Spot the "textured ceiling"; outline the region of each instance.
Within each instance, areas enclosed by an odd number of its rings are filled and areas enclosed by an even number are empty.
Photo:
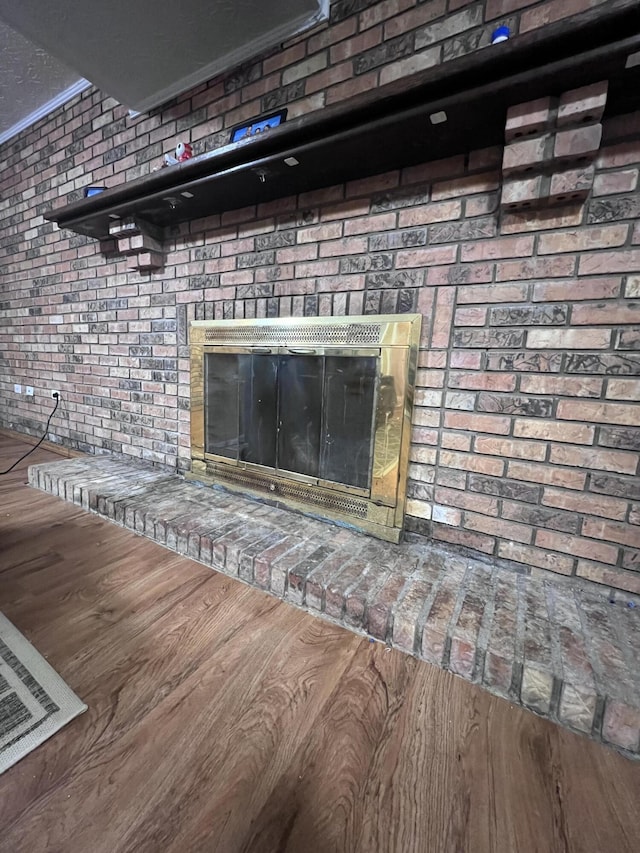
[[[0,21],[0,137],[7,131],[46,103],[50,101],[77,81],[80,75],[67,67]]]
[[[0,0],[0,19],[22,35],[18,36],[5,26],[1,29],[0,82],[0,133],[82,76],[128,107],[143,111],[160,104],[192,86],[228,69],[327,17],[330,0],[182,0],[178,3],[160,3],[155,0],[58,0],[54,3],[44,3],[40,0]]]

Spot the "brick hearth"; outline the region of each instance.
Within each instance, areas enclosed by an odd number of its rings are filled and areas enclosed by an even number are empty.
[[[203,487],[166,472],[104,456],[36,465],[29,469],[30,484],[101,515],[156,542],[304,608],[415,655],[570,728],[619,747],[629,755],[640,756],[640,600],[577,580],[488,562],[412,539],[397,546],[224,491]]]

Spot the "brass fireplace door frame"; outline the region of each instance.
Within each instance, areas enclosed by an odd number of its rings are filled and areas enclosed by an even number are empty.
[[[309,514],[356,528],[391,542],[399,542],[404,522],[412,411],[422,315],[373,315],[361,317],[293,318],[213,321],[192,321],[190,329],[191,379],[191,470],[187,478],[210,484],[218,484]],[[378,359],[370,488],[365,489],[207,453],[205,449],[205,356],[210,353],[364,356],[373,356]],[[389,403],[380,392],[380,379],[391,376],[396,398],[395,408],[389,412]]]

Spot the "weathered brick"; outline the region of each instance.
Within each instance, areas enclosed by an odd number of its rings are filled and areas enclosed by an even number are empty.
[[[574,204],[587,198],[593,186],[595,171],[593,166],[565,169],[552,174],[548,193],[550,201],[560,204]]]
[[[561,419],[616,424],[635,426],[638,424],[638,410],[636,406],[614,403],[605,403],[586,401],[561,400],[558,404],[557,411],[557,417]]]
[[[640,249],[622,249],[616,252],[608,252],[602,251],[581,256],[579,266],[579,275],[610,274],[618,272],[636,272],[640,267]]]
[[[430,265],[455,263],[457,256],[457,247],[453,246],[439,246],[441,247],[423,248],[419,248],[407,251],[398,252],[396,258],[396,267],[399,268],[432,266]]]
[[[429,228],[429,243],[434,244],[454,241],[458,242],[482,239],[495,236],[496,230],[496,222],[494,217],[477,218],[473,219],[467,219],[457,222],[449,222],[433,225]],[[464,251],[468,246],[462,246],[463,260],[473,260],[464,257]],[[444,202],[441,204],[451,204]]]
[[[520,694],[520,698],[524,705],[540,713],[545,714],[549,713],[553,688],[553,678],[551,674],[529,664],[525,664],[523,668],[522,682]]]
[[[614,225],[595,228],[588,227],[577,230],[573,229],[555,233],[541,235],[538,242],[538,250],[540,254],[553,254],[561,252],[584,251],[624,245],[627,239],[629,229],[627,225]]]
[[[534,349],[553,349],[557,350],[585,348],[594,349],[607,349],[611,342],[611,331],[606,329],[581,329],[564,328],[560,329],[538,329],[527,332],[527,347]]]
[[[427,581],[420,579],[413,579],[408,581],[404,588],[401,600],[394,606],[393,617],[393,642],[400,648],[410,653],[415,653],[418,638],[417,628],[420,616],[425,606],[426,600],[431,590],[431,584]]]
[[[459,326],[482,326],[486,324],[487,311],[486,307],[474,306],[472,307],[456,309],[454,317],[454,325]]]
[[[440,504],[470,510],[481,513],[485,515],[498,516],[498,502],[496,498],[479,494],[438,486],[435,490],[435,498]]]
[[[354,74],[361,75],[380,66],[406,56],[412,54],[414,50],[414,33],[406,33],[395,38],[390,39],[379,45],[359,54],[354,60]]]
[[[504,471],[504,464],[502,460],[469,454],[457,453],[450,451],[441,450],[439,457],[439,464],[445,467],[448,467],[477,472],[494,476],[501,476]],[[435,521],[443,522],[444,518],[438,517],[434,513],[433,517]]]
[[[565,370],[569,373],[593,374],[640,375],[640,355],[631,354],[597,353],[571,353],[567,355]]]
[[[571,322],[576,325],[606,324],[611,326],[630,324],[640,322],[640,303],[625,302],[627,303],[587,303],[574,306],[572,310]]]
[[[637,752],[640,741],[640,710],[623,702],[608,699],[603,720],[603,738],[617,746]]]
[[[435,183],[432,189],[432,197],[433,201],[439,201],[493,191],[497,189],[499,183],[497,173],[491,172],[489,173],[476,175]]]
[[[406,581],[406,575],[397,573],[389,577],[377,593],[368,607],[365,628],[371,635],[381,640],[387,640],[390,628],[390,620],[393,607],[400,595]]]
[[[476,407],[477,411],[527,415],[527,416],[550,417],[552,413],[552,400],[529,397],[483,392],[478,395]]]
[[[480,25],[482,21],[483,10],[481,4],[476,4],[456,13],[450,14],[445,18],[436,22],[420,28],[416,32],[416,50],[443,40],[473,27]]]
[[[539,167],[551,158],[553,149],[554,135],[546,134],[534,138],[512,142],[505,147],[504,151],[502,167],[504,175],[529,171],[535,167]]]
[[[472,390],[503,391],[511,391],[515,390],[516,384],[516,377],[512,375],[501,375],[476,372],[460,373],[453,371],[449,373],[448,387]]]
[[[640,213],[640,197],[636,192],[634,194],[612,198],[594,199],[590,202],[588,208],[587,221],[590,223],[603,223],[629,219],[634,220]]]
[[[577,536],[549,530],[538,530],[535,539],[535,545],[575,556],[590,558],[603,563],[616,564],[618,557],[618,548],[605,543],[581,538]]]
[[[528,290],[528,284],[523,283],[512,285],[499,285],[479,286],[475,285],[466,287],[462,286],[458,287],[458,304],[481,303],[492,303],[526,301]]]
[[[440,442],[441,447],[453,450],[464,451],[470,451],[471,447],[471,436],[455,432],[443,431],[439,437],[437,432],[434,429],[434,444],[438,442],[438,437]]]
[[[594,427],[586,424],[568,424],[555,421],[527,420],[521,418],[515,421],[513,435],[520,438],[532,438],[550,441],[561,441],[579,444],[593,444],[595,431]]]
[[[627,509],[626,501],[602,496],[596,497],[592,494],[568,492],[563,490],[551,488],[544,488],[542,500],[543,505],[555,507],[578,513],[598,515],[617,520],[622,520],[626,517]]]
[[[538,375],[529,374],[520,377],[520,388],[522,392],[535,394],[580,397],[592,397],[599,398],[602,392],[603,380],[594,378],[555,376],[542,374]]]
[[[631,350],[640,351],[640,326],[630,328],[616,331],[616,339],[615,348],[619,350]],[[637,312],[634,305],[630,306],[632,312],[631,317],[635,322],[637,319]]]
[[[583,219],[582,209],[575,210],[575,206],[562,208],[551,209],[546,205],[541,209],[528,209],[524,212],[505,212],[502,217],[501,230],[503,234],[507,234],[539,231],[548,229],[579,226]]]
[[[335,572],[333,576],[326,585],[324,609],[327,614],[333,618],[340,619],[344,617],[347,596],[351,588],[358,583],[365,571],[369,571],[366,558],[359,556],[352,559],[346,559],[342,568],[339,572]]]
[[[317,566],[334,553],[334,549],[326,546],[321,546],[316,549],[311,551],[290,569],[288,574],[286,595],[288,599],[294,603],[302,605],[304,601],[305,586],[307,577]]]
[[[510,418],[490,415],[451,411],[446,411],[444,421],[446,427],[452,429],[466,429],[476,432],[485,432],[506,435],[509,433],[511,424]]]
[[[532,531],[529,526],[508,521],[489,517],[482,515],[465,512],[464,526],[469,529],[497,536],[502,540],[506,540],[528,544],[532,541]]]
[[[552,445],[550,452],[550,463],[629,474],[634,474],[637,468],[638,460],[637,454],[632,454],[619,451],[607,451],[600,448],[588,448],[560,445]]]
[[[640,596],[640,576],[635,572],[627,572],[584,560],[579,560],[576,571],[577,576],[598,583],[609,586],[614,586]]]
[[[457,219],[461,216],[462,210],[462,203],[459,201],[445,201],[433,204],[421,204],[420,206],[398,211],[398,226],[401,228],[411,228],[417,226]],[[380,200],[377,205],[380,206]]]
[[[516,176],[505,177],[502,185],[501,204],[503,208],[512,211],[530,208],[541,203],[547,196],[546,183],[543,176],[528,177]]]
[[[508,476],[517,479],[548,485],[556,485],[572,489],[583,489],[587,477],[584,472],[558,468],[554,466],[548,466],[522,461],[509,461],[508,468]]]
[[[434,285],[454,285],[478,283],[491,281],[493,277],[493,269],[491,263],[470,263],[468,264],[460,264],[445,266],[434,266],[429,268],[427,275],[427,284],[431,286]]]
[[[545,461],[547,446],[545,443],[536,441],[522,441],[509,438],[491,438],[479,436],[475,438],[474,445],[475,452],[507,457],[536,461]]]
[[[621,562],[622,568],[638,573],[640,573],[640,549],[634,546],[634,547],[628,549],[624,548],[622,552],[622,558]],[[639,524],[638,510],[635,507],[629,517],[630,523]]]
[[[603,446],[616,448],[624,450],[631,450],[640,451],[640,427],[617,427],[602,427],[599,432],[598,443]]]
[[[542,489],[538,486],[531,486],[522,483],[509,480],[503,480],[475,474],[469,476],[468,486],[471,491],[476,491],[486,495],[491,495],[519,500],[530,503],[538,503]]]
[[[448,347],[450,339],[455,297],[455,293],[454,288],[448,287],[438,288],[435,314],[431,336],[431,346],[435,349]]]
[[[509,541],[499,542],[498,553],[500,557],[518,562],[535,566],[560,574],[567,575],[572,574],[574,562],[572,558],[564,556],[535,547]]]
[[[501,513],[502,517],[528,525],[570,533],[579,533],[580,520],[577,515],[541,507],[503,501]]]
[[[428,612],[421,638],[421,656],[426,660],[437,665],[442,664],[449,625],[454,611],[460,588],[460,582],[464,574],[464,569],[458,562],[452,561],[450,569],[446,574],[440,577],[436,592]]]
[[[509,107],[507,113],[505,133],[507,142],[517,138],[542,133],[552,122],[551,99],[547,97]],[[489,0],[487,7],[487,15],[488,19],[504,14],[513,8],[496,10],[496,0]]]
[[[602,127],[599,123],[583,127],[560,131],[555,135],[554,157],[560,159],[578,159],[586,155],[595,155],[599,148],[602,136]]]
[[[595,177],[593,185],[593,193],[594,197],[611,195],[634,191],[638,184],[638,169],[627,169],[608,172],[604,172],[600,173]]]
[[[584,520],[582,527],[582,535],[607,542],[613,542],[632,547],[637,551],[640,547],[640,529],[625,525],[599,519],[590,518]],[[594,559],[598,559],[595,552],[590,556]]]
[[[466,244],[461,247],[461,261],[469,261],[488,260],[500,258],[521,257],[527,257],[532,254],[534,239],[528,236],[518,236],[516,237],[506,237]]]
[[[557,125],[562,128],[567,125],[600,121],[604,112],[607,100],[608,82],[606,80],[563,93],[560,98],[557,117]]]
[[[524,341],[525,332],[517,329],[510,329],[506,330],[498,329],[458,329],[454,331],[454,346],[459,347],[469,347],[486,348],[490,347],[503,348],[517,348],[522,346]]]
[[[505,352],[501,353],[486,353],[486,369],[500,371],[533,372],[551,372],[556,373],[561,370],[563,357],[561,353],[548,354],[537,352]]]
[[[537,279],[565,277],[573,275],[575,270],[575,261],[573,256],[561,255],[562,256],[537,257],[519,261],[505,261],[496,264],[496,281],[500,282],[524,279]]]
[[[534,326],[561,325],[566,323],[568,315],[568,305],[523,306],[517,305],[495,307],[490,309],[489,319],[490,325],[509,326],[536,325]]]

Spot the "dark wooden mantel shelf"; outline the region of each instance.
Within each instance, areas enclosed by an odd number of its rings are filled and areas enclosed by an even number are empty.
[[[628,57],[640,50],[640,3],[636,0],[614,0],[575,17],[448,62],[408,78],[404,78],[345,102],[284,123],[264,134],[229,145],[49,212],[46,218],[76,232],[100,239],[108,238],[110,223],[128,217],[162,227],[414,164],[503,142],[506,109],[511,105],[545,95],[553,95],[603,79],[609,79],[608,115],[639,108],[640,64],[628,63]],[[433,124],[430,117],[444,111],[447,121]],[[285,159],[294,157],[298,164],[288,166]]]

